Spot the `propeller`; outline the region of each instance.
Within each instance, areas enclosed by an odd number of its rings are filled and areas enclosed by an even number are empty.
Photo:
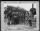
[[[36,15],[36,8],[34,8],[34,4],[32,4],[32,8],[30,10],[33,15]]]

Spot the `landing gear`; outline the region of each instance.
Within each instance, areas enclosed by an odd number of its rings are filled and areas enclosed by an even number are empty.
[[[32,20],[29,20],[29,25],[32,26]]]

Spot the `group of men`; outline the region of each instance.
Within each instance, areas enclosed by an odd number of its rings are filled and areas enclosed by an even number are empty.
[[[11,23],[15,25],[15,24],[19,24],[19,17],[21,16],[14,15],[14,12],[12,15],[12,10],[9,6],[9,8],[7,8],[7,11],[5,8],[4,14],[6,15],[7,13],[7,19],[9,17],[8,25],[10,25],[10,21],[13,21]],[[30,18],[33,18],[36,13],[35,8],[33,8],[29,11],[31,12],[28,14],[31,14],[27,16],[29,16],[29,20],[28,21],[31,27],[32,25],[32,19]],[[16,11],[17,11],[17,10],[16,9]],[[25,12],[26,12],[26,11],[25,10]]]

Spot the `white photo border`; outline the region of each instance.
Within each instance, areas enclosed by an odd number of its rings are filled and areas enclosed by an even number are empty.
[[[1,4],[1,27],[2,31],[5,31],[2,29],[5,29],[6,25],[5,27],[4,18],[4,3],[12,3],[14,2],[6,1],[2,1]],[[39,2],[38,1],[28,1],[28,3],[33,3],[34,2],[38,5],[36,5],[37,7],[36,8],[37,12],[36,10],[37,14],[37,20],[36,25],[37,27],[33,29],[35,30],[39,30]],[[21,1],[25,3],[27,2],[23,1]],[[19,2],[18,0],[17,2]],[[16,1],[15,0],[15,2],[16,2]]]

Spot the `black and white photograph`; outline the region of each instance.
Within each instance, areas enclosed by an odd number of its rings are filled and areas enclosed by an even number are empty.
[[[1,31],[39,31],[39,2],[37,1],[2,1],[1,4]]]

